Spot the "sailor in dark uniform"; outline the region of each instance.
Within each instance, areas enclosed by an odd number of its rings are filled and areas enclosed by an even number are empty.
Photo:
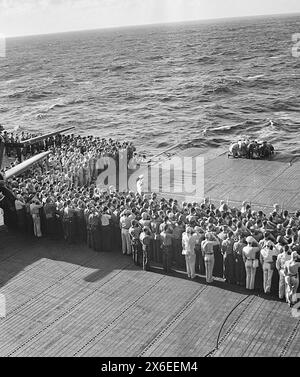
[[[52,199],[48,197],[45,204],[43,208],[45,219],[45,231],[48,236],[52,237],[55,235],[56,231],[56,206]]]
[[[137,220],[132,220],[131,222],[131,226],[129,230],[130,238],[131,238],[132,252],[134,264],[138,266],[141,264],[141,255],[142,247],[140,239],[140,235],[142,230]]]

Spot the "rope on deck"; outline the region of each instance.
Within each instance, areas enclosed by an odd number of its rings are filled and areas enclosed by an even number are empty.
[[[214,356],[214,355],[219,348],[220,344],[222,344],[231,333],[234,329],[241,318],[248,308],[252,303],[255,298],[256,297],[252,295],[248,295],[245,297],[240,301],[236,304],[227,316],[222,323],[222,324],[219,331],[216,343],[216,347],[205,355],[204,357],[210,357]],[[236,320],[234,321],[226,332],[220,340],[220,337],[223,329],[227,321],[232,314],[242,303],[246,301],[250,296],[251,298],[244,308],[238,316]]]
[[[300,326],[300,321],[299,319],[295,326],[288,338],[281,352],[279,357],[285,357],[288,351],[290,345],[293,341],[295,338],[297,333]]]

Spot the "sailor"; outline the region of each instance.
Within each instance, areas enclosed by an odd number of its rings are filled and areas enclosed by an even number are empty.
[[[139,266],[141,263],[141,259],[145,260],[141,258],[141,253],[142,247],[140,239],[140,235],[142,231],[138,221],[136,220],[132,220],[131,222],[131,226],[129,230],[130,237],[131,239],[132,253],[133,257],[133,261],[136,266]]]
[[[64,208],[63,215],[63,219],[64,237],[66,241],[70,243],[74,243],[75,241],[76,230],[75,215],[75,211],[73,207],[72,206],[70,198],[66,203]]]
[[[143,270],[146,271],[150,270],[149,269],[150,256],[152,239],[153,239],[150,229],[148,227],[144,227],[142,232],[140,235],[140,240],[142,247],[143,256],[142,261]]]
[[[145,176],[141,175],[137,178],[137,184],[136,182],[137,187],[137,191],[139,195],[142,195],[143,194],[144,186],[144,177]]]
[[[161,247],[162,251],[162,256],[163,270],[167,273],[171,272],[170,271],[171,266],[172,246],[172,237],[173,239],[172,231],[171,227],[167,224],[165,223],[163,226],[162,231],[160,234]]]
[[[278,271],[279,275],[279,298],[282,299],[286,299],[285,295],[286,293],[286,287],[284,269],[285,263],[291,259],[291,251],[289,246],[285,245],[284,247],[283,245],[282,251],[277,257],[276,263],[276,267]]]
[[[152,250],[152,260],[157,263],[161,263],[162,261],[162,257],[160,245],[160,231],[159,231],[162,221],[158,213],[155,213],[150,223],[150,228],[153,235]],[[176,245],[174,245],[174,250],[176,250]],[[180,238],[180,243],[181,241],[181,236]]]
[[[243,249],[246,245],[244,235],[239,233],[237,242],[234,243],[233,248],[235,263],[235,270],[236,284],[241,286],[245,286],[245,276],[246,278],[245,266],[242,255],[243,253]]]
[[[75,211],[76,217],[75,215],[76,220],[78,237],[79,242],[85,242],[86,240],[86,226],[84,212],[85,206],[83,201],[81,200],[79,200],[75,209]]]
[[[188,278],[194,279],[196,277],[195,270],[196,255],[195,252],[196,241],[196,237],[193,233],[193,229],[191,227],[187,227],[186,232],[182,234],[182,254],[185,256],[186,266]]]
[[[93,235],[92,231],[93,229],[93,225],[94,221],[95,211],[94,207],[90,206],[85,211],[85,215],[87,219],[86,223],[87,225],[87,245],[88,247],[93,249],[94,248]]]
[[[246,289],[253,290],[254,290],[256,271],[259,265],[259,260],[257,259],[257,255],[260,250],[260,248],[257,243],[257,242],[252,236],[248,236],[246,239],[247,244],[248,245],[243,248],[243,259],[245,264],[246,274]]]
[[[297,295],[296,295],[299,285],[299,275],[300,261],[299,263],[300,258],[297,252],[292,252],[291,257],[291,259],[286,262],[284,266],[284,271],[286,287],[286,298],[289,305],[291,306],[297,302]]]
[[[40,210],[43,206],[41,202],[36,198],[34,198],[31,203],[30,206],[30,211],[33,221],[34,235],[39,238],[42,237],[41,226],[40,214]]]
[[[233,249],[234,241],[233,237],[233,233],[231,230],[228,234],[227,239],[226,239],[222,242],[221,249],[223,255],[224,267],[224,271],[225,281],[229,283],[230,284],[234,284],[235,282],[235,262]]]
[[[130,217],[131,213],[129,210],[125,210],[121,215],[120,219],[120,223],[122,242],[122,251],[124,255],[131,255],[131,243],[130,239],[129,230],[131,223],[132,218]]]
[[[102,244],[102,250],[105,251],[111,251],[111,237],[112,233],[111,220],[112,217],[109,210],[107,206],[104,206],[101,216],[101,224]]]
[[[247,145],[247,158],[250,159],[257,158],[259,155],[259,147],[258,140],[252,140],[254,141],[249,141],[249,143]]]
[[[25,203],[22,197],[22,195],[18,194],[15,201],[15,207],[17,215],[18,227],[21,232],[24,232],[25,230],[26,222],[25,224],[26,218],[25,207]]]
[[[204,231],[198,226],[197,225],[194,229],[195,241],[196,241],[195,244],[196,264],[196,271],[197,271],[201,274],[205,274],[205,268],[204,259],[201,250],[201,244],[203,240],[204,242],[205,236]]]
[[[214,246],[216,246],[220,244],[218,238],[211,232],[207,232],[205,235],[205,240],[201,242],[201,246],[202,254],[204,258],[205,267],[206,281],[208,283],[212,283],[214,279],[213,278],[213,273],[215,261],[214,252]]]
[[[103,242],[103,240],[102,221],[102,217],[100,205],[96,205],[94,213],[94,215],[91,220],[92,232],[92,247],[95,251],[99,252],[104,251],[109,251],[109,250],[103,247],[107,245]]]
[[[56,231],[56,206],[51,197],[47,197],[49,198],[46,198],[46,203],[45,203],[43,208],[45,217],[45,222],[46,234],[50,236],[54,236]]]
[[[239,156],[240,146],[239,148],[239,143],[235,142],[236,143],[231,144],[229,148],[229,151],[231,155],[235,158],[238,158]]]
[[[117,251],[119,252],[121,248],[121,237],[120,220],[120,216],[119,210],[116,199],[113,199],[111,206],[111,225],[112,237],[111,235],[112,241],[112,249],[113,251]]]
[[[263,272],[263,285],[264,291],[266,294],[270,293],[271,288],[272,278],[275,266],[275,261],[277,257],[278,254],[274,245],[271,241],[268,241],[262,248],[260,252],[260,262],[262,266]]]

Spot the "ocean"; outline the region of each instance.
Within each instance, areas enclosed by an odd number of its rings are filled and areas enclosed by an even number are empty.
[[[270,141],[280,153],[296,154],[300,152],[300,59],[292,56],[292,35],[300,32],[300,15],[291,15],[207,21],[78,32],[7,39],[7,58],[0,58],[0,123],[7,129],[16,128],[41,133],[68,126],[75,126],[74,134],[95,135],[133,141],[139,150],[150,155],[158,153],[176,144],[180,148],[198,147],[208,150],[227,147],[231,141],[244,137]]]

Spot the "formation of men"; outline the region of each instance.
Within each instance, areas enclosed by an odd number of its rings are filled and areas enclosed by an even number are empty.
[[[205,275],[207,283],[212,283],[215,275],[225,279],[227,283],[243,286],[250,290],[261,289],[267,294],[271,292],[272,286],[277,286],[279,297],[286,300],[290,305],[295,304],[295,294],[299,288],[300,234],[300,210],[292,214],[275,204],[270,214],[258,209],[254,211],[249,203],[243,202],[241,208],[231,208],[223,200],[217,207],[206,198],[202,202],[180,203],[175,199],[159,198],[156,193],[118,192],[112,187],[106,190],[99,189],[94,182],[98,174],[97,157],[108,153],[116,156],[121,148],[130,148],[129,154],[133,156],[134,148],[131,144],[91,137],[83,138],[72,136],[61,137],[61,142],[55,142],[49,161],[41,163],[19,177],[7,181],[7,185],[16,196],[15,205],[16,219],[7,219],[6,223],[17,226],[20,231],[40,237],[44,236],[62,238],[69,243],[86,242],[89,247],[98,252],[118,251],[131,256],[135,264],[148,271],[152,265],[161,264],[165,273],[170,273],[173,269],[186,267],[188,278],[195,279],[199,273]]]

